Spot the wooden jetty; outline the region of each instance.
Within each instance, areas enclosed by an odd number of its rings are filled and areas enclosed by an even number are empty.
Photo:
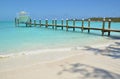
[[[88,24],[88,26],[84,26],[84,22],[85,20],[84,19],[78,21],[82,21],[81,22],[81,26],[76,26],[76,23],[78,20],[73,19],[73,20],[66,19],[66,20],[61,19],[61,24],[58,24],[57,20],[58,21],[57,19],[52,19],[52,23],[51,21],[52,24],[49,24],[48,20],[49,21],[48,19],[43,20],[46,22],[44,23],[43,24],[41,19],[40,18],[38,22],[35,21],[38,21],[34,19],[32,23],[32,21],[30,18],[29,22],[27,22],[25,23],[27,28],[29,25],[30,27],[33,26],[41,26],[39,27],[45,26],[46,28],[51,27],[54,29],[57,29],[58,27],[62,29],[62,31],[65,27],[67,32],[69,29],[70,28],[74,29],[72,30],[75,31],[75,29],[81,29],[82,32],[84,32],[84,30],[88,30],[88,33],[90,33],[90,30],[96,30],[101,31],[101,35],[104,36],[106,31],[107,32],[109,37],[110,35],[110,33],[113,32],[120,32],[120,29],[116,29],[115,31],[115,29],[111,29],[111,22],[112,22],[110,18],[109,21],[106,21],[104,17],[103,19],[101,28],[98,28],[90,27],[91,23],[91,20],[89,19],[87,20]],[[18,19],[15,19],[15,25],[19,24],[18,23]],[[108,26],[109,27],[105,28],[105,23],[108,22]],[[73,25],[69,25],[69,21],[70,21],[74,24]]]

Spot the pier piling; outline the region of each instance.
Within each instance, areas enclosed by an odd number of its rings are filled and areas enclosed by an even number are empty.
[[[17,25],[17,18],[15,18],[15,28]]]
[[[73,19],[73,31],[75,31],[75,19]]]
[[[41,28],[41,19],[39,19],[39,24]]]
[[[109,32],[108,30],[108,36],[110,36],[110,32],[111,24],[111,19],[109,19],[108,24],[108,28]]]
[[[61,19],[61,25],[62,25],[61,29],[63,30],[63,19]]]
[[[102,30],[102,36],[104,36],[104,35],[105,29],[104,31],[105,27],[105,18],[103,19]]]
[[[28,23],[31,28],[32,22],[31,18],[29,23]]]
[[[83,33],[84,27],[84,17],[82,20],[82,26],[81,30]]]
[[[90,33],[90,19],[88,19],[88,33]]]
[[[52,26],[53,24],[52,28],[54,29],[55,25],[54,23],[54,19],[52,19]]]
[[[55,17],[55,30],[57,30],[57,19]]]
[[[66,31],[68,31],[68,17],[66,20]]]
[[[48,19],[45,20],[46,24],[46,28],[48,28]]]

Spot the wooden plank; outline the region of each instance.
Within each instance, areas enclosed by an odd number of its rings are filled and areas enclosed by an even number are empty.
[[[120,30],[115,30],[109,29],[105,29],[105,31],[109,32],[107,31],[114,32],[120,32]]]

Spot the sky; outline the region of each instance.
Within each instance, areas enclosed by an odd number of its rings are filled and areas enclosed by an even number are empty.
[[[31,17],[35,19],[44,19],[49,18],[47,19],[58,18],[80,18],[97,17],[120,17],[120,0],[0,0],[0,20],[11,20],[15,18],[20,11],[24,11],[28,12]]]

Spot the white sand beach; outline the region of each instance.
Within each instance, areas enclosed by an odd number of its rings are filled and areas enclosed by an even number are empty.
[[[0,61],[0,79],[120,79],[120,41],[119,39],[117,40],[113,40],[112,42],[105,44],[98,45],[94,45],[83,47],[78,47],[70,49],[59,51],[53,51],[49,52],[39,53],[32,55],[26,55],[16,56],[5,58],[1,58]]]

